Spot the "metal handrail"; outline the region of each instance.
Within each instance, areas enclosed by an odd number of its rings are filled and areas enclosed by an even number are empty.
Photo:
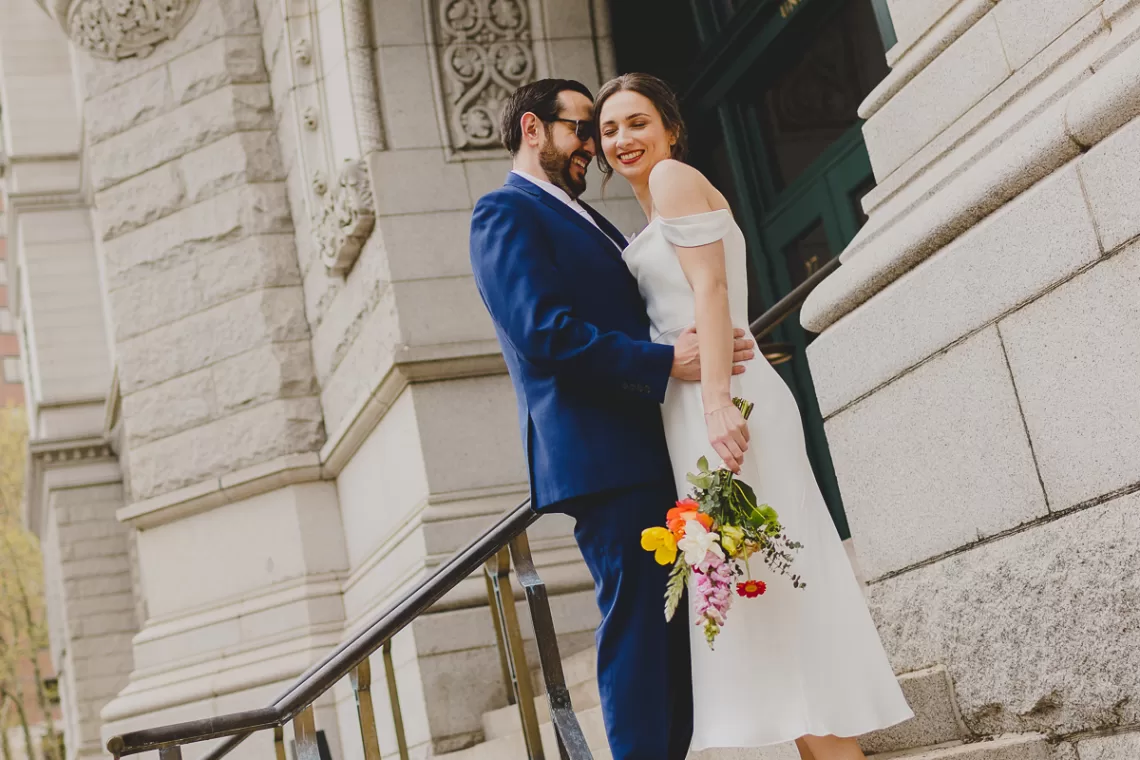
[[[306,712],[296,723],[299,760],[312,756],[315,743],[311,704],[348,674],[367,691],[370,675],[367,670],[368,657],[383,646],[390,666],[390,641],[395,635],[476,570],[498,557],[499,567],[505,561],[500,553],[509,547],[520,580],[532,605],[532,614],[558,747],[563,758],[590,758],[590,754],[574,714],[563,678],[546,592],[530,558],[525,532],[539,517],[527,500],[512,509],[479,537],[438,568],[432,576],[385,609],[366,629],[344,642],[300,676],[268,707],[126,733],[110,738],[106,747],[116,758],[158,749],[164,760],[180,760],[179,745],[226,737],[202,760],[219,760],[258,730],[274,728],[278,754],[283,756],[281,726]],[[789,293],[749,326],[758,342],[798,308],[816,286],[841,264],[837,256]],[[516,698],[530,689],[518,689],[518,681],[529,676],[529,672],[515,672]],[[495,592],[499,599],[514,598],[504,591]],[[389,688],[394,698],[394,683],[389,672]],[[408,751],[401,740],[401,756]],[[501,647],[503,633],[497,629]]]
[[[120,757],[173,745],[196,742],[223,737],[234,737],[207,755],[208,760],[216,759],[256,731],[283,725],[319,697],[436,601],[479,568],[493,555],[533,523],[539,517],[530,507],[529,498],[509,512],[479,538],[456,554],[421,585],[410,591],[382,612],[370,626],[355,637],[346,641],[303,674],[268,707],[126,733],[109,739],[107,746],[112,755]]]

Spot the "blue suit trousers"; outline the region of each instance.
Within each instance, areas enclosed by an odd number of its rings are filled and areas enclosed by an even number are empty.
[[[665,513],[673,506],[677,496],[671,477],[655,485],[635,486],[581,497],[552,507],[550,511],[566,512],[576,519],[575,538],[594,580],[602,621],[596,633],[599,689],[607,733],[614,760],[685,760],[693,727],[692,688],[687,600],[683,600],[673,620],[667,623],[663,615],[665,585],[671,568],[656,564],[653,554],[640,548],[641,532],[647,527],[664,524]]]

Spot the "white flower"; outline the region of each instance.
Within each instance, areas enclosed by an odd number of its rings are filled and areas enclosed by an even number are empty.
[[[719,534],[707,531],[701,523],[695,520],[688,520],[685,526],[685,537],[677,542],[678,549],[684,552],[686,562],[692,567],[695,567],[703,561],[708,553],[711,552],[723,560],[724,555],[719,542]]]

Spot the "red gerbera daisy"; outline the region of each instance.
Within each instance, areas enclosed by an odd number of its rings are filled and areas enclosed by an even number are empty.
[[[737,591],[738,595],[748,598],[754,598],[765,593],[766,589],[766,585],[763,581],[751,580],[743,582],[737,584]]]

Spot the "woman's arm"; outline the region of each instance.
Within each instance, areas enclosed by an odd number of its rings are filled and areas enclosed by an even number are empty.
[[[729,469],[738,473],[750,436],[745,420],[733,403],[730,384],[733,364],[733,326],[731,322],[723,241],[717,240],[697,247],[675,246],[681,266],[694,292],[696,328],[699,341],[702,395],[710,443]],[[714,211],[710,201],[712,187],[699,171],[680,162],[667,159],[655,166],[650,176],[650,191],[657,213],[667,219]]]

